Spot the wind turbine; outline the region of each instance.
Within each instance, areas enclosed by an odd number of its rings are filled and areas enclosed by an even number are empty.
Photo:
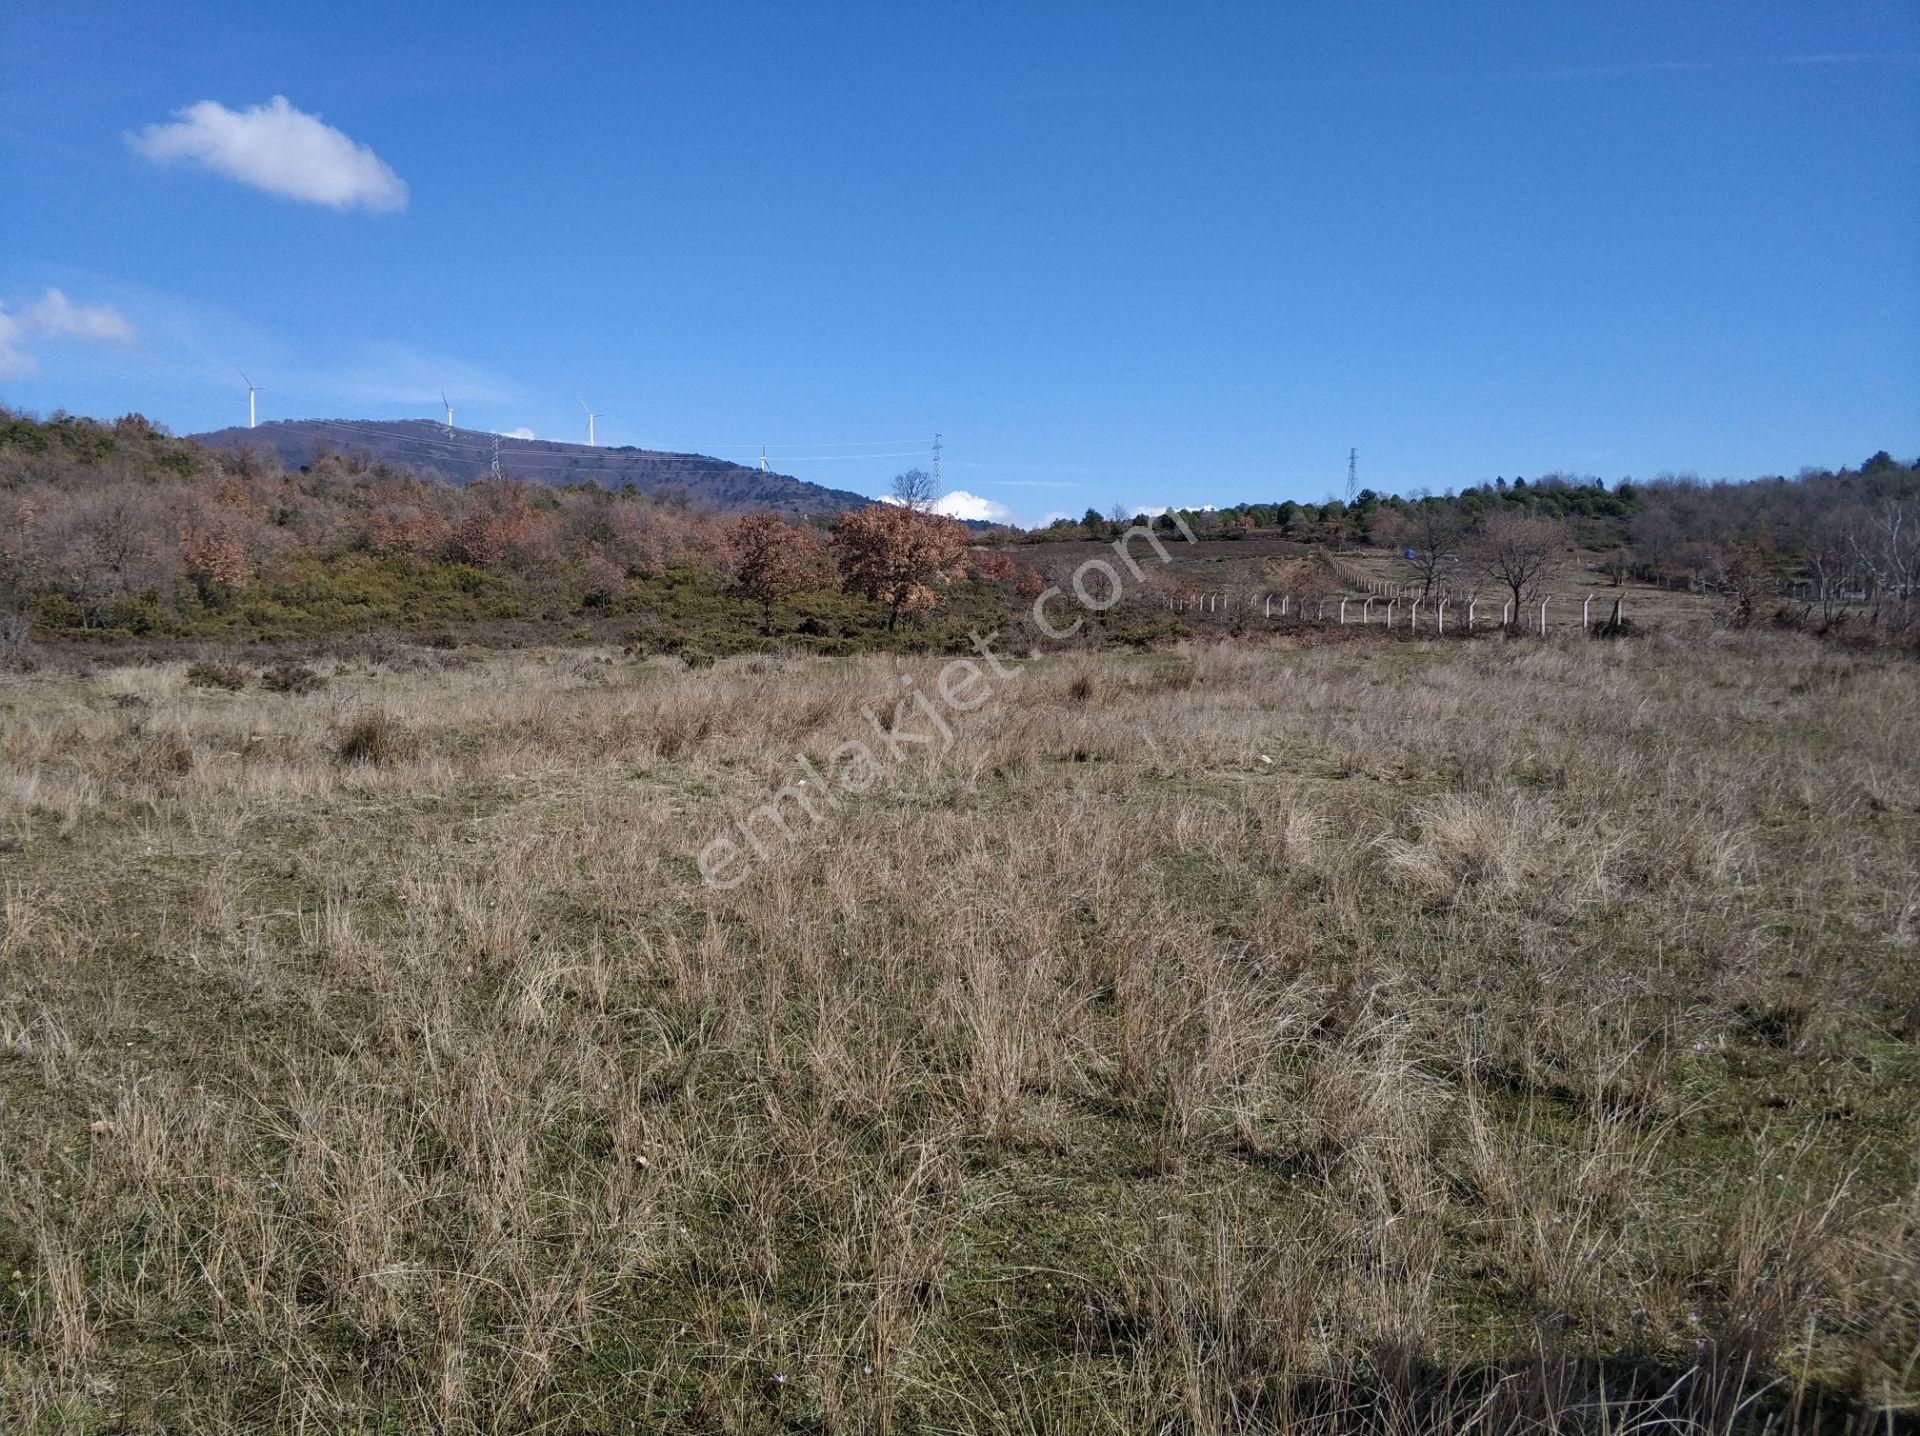
[[[444,390],[442,394],[443,407],[445,411],[447,432],[450,438],[453,430],[454,411],[447,399]]]
[[[257,387],[247,377],[242,370],[241,376],[248,390],[249,406],[249,429],[256,428],[256,411],[255,396]]]
[[[759,467],[762,472],[768,472],[769,468],[765,445],[763,445],[762,452],[760,458]]]
[[[606,417],[602,415],[598,415],[592,410],[585,400],[581,397],[580,402],[587,415],[588,431],[587,446],[595,446],[595,439],[594,422],[597,417]]]

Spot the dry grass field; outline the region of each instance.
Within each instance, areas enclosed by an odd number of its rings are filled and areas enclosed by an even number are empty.
[[[0,960],[0,1427],[8,1431],[1565,1431],[1898,1429],[1919,1401],[1914,665],[1789,635],[1698,632],[1622,640],[1272,641],[1049,659],[998,681],[946,751],[911,755],[725,891],[701,883],[700,849],[900,696],[935,684],[939,660],[733,659],[703,670],[582,650],[332,663],[315,693],[199,689],[177,664],[4,678],[5,924]]]

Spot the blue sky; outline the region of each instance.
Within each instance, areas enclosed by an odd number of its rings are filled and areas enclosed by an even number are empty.
[[[1484,5],[450,6],[102,5],[15,0],[0,9],[0,400],[39,411],[143,412],[184,432],[245,420],[241,368],[260,386],[261,417],[436,415],[443,386],[462,426],[583,439],[582,395],[601,411],[600,442],[757,456],[806,478],[875,493],[944,433],[946,483],[1026,519],[1098,506],[1323,497],[1342,488],[1351,446],[1366,484],[1402,492],[1561,470],[1616,478],[1668,470],[1743,477],[1920,448],[1920,6],[1879,5]]]

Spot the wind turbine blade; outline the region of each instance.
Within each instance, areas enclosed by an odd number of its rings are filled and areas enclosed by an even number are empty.
[[[250,390],[256,388],[248,378],[243,371],[239,371],[244,382]]]

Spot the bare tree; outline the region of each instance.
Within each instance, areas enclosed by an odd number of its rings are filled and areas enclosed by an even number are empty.
[[[1872,583],[1874,611],[1902,629],[1913,620],[1916,600],[1920,598],[1920,500],[1889,498],[1884,499],[1852,533],[1850,544],[1860,566]]]
[[[1545,517],[1503,513],[1491,516],[1472,545],[1479,572],[1489,581],[1507,590],[1513,600],[1513,620],[1518,621],[1522,607],[1538,594],[1541,583],[1552,564],[1568,545],[1567,531],[1563,522]]]
[[[892,482],[891,495],[897,505],[921,513],[930,512],[939,497],[932,479],[926,472],[918,468],[913,468],[896,476]]]
[[[1809,527],[1803,550],[1803,562],[1811,589],[1810,600],[1818,603],[1822,625],[1832,624],[1836,607],[1859,568],[1853,540],[1858,532],[1859,516],[1857,512],[1844,514],[1822,514]]]
[[[1422,601],[1429,600],[1440,582],[1455,570],[1466,535],[1465,522],[1458,508],[1450,502],[1429,502],[1416,504],[1404,516],[1399,538],[1411,555],[1406,561],[1412,565],[1420,581]]]

